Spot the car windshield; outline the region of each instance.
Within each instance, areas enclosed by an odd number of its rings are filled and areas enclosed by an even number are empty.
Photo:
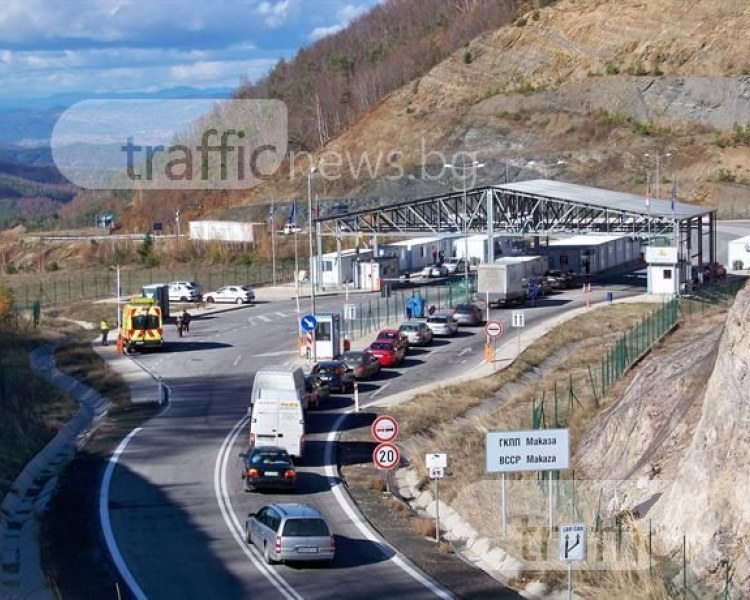
[[[435,323],[446,323],[447,321],[447,317],[443,316],[433,316],[428,319],[428,322]]]
[[[372,349],[379,350],[391,350],[393,349],[393,345],[389,343],[383,342],[376,342],[372,344],[371,344],[370,348]]]
[[[388,331],[381,331],[378,336],[378,338],[385,339],[393,339],[395,338],[397,334],[396,332]]]
[[[312,518],[299,518],[295,519],[289,519],[286,521],[282,535],[292,537],[326,537],[330,535],[327,525],[322,519]]]
[[[405,324],[400,326],[400,330],[405,331],[416,331],[420,328],[418,324]]]
[[[339,370],[340,366],[338,363],[322,363],[324,364],[319,364],[315,366],[314,371],[321,373],[335,373]]]
[[[250,463],[256,465],[288,465],[290,461],[288,454],[281,451],[265,451],[261,452],[252,453]]]
[[[466,304],[461,304],[456,307],[455,312],[467,313],[473,311],[473,309],[472,305]]]
[[[354,354],[343,354],[343,361],[349,364],[358,364],[364,361],[364,355],[360,353]]]

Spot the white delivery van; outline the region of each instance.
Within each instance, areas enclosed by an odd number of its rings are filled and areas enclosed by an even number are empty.
[[[304,375],[301,368],[297,367],[276,366],[263,368],[256,373],[251,397],[249,442],[251,446],[263,446],[272,445],[282,447],[293,457],[302,458],[304,453],[305,435],[305,409],[304,402],[306,401]]]

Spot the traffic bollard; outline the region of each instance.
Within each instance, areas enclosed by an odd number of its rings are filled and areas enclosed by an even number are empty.
[[[354,381],[354,396],[355,412],[359,412],[359,397],[358,382]]]

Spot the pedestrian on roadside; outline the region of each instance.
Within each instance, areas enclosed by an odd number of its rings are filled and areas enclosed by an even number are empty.
[[[183,328],[185,333],[189,333],[191,319],[191,315],[186,311],[188,310],[183,310],[182,316]]]
[[[176,317],[175,322],[177,330],[178,336],[178,337],[182,337],[183,335],[184,322],[183,319],[182,314],[178,314]]]
[[[102,319],[100,323],[101,341],[102,345],[105,346],[107,345],[107,340],[110,329],[110,325],[106,319]]]

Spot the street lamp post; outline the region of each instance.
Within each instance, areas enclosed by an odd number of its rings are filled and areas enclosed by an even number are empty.
[[[312,166],[308,173],[308,233],[310,264],[310,288],[311,314],[314,316],[316,312],[315,289],[315,283],[316,279],[315,270],[315,257],[313,253],[313,232],[312,205],[312,175],[317,172],[317,166]],[[315,332],[313,332],[313,342],[311,351],[312,357],[312,361],[316,363]]]
[[[467,164],[465,155],[464,154],[462,166],[453,165],[449,163],[444,164],[444,168],[456,169],[461,170],[462,178],[463,213],[464,245],[464,278],[465,290],[468,301],[469,289],[469,255],[468,232],[468,223],[469,219],[468,210],[468,188],[466,180],[466,170],[471,169],[475,173],[480,168],[486,165],[477,161]],[[488,240],[488,244],[494,243],[492,240]]]
[[[175,212],[176,233],[177,237],[177,245],[179,249],[180,241],[180,211],[178,208]]]
[[[673,155],[670,151],[662,155],[657,152],[654,156],[655,160],[656,170],[656,199],[660,198],[660,162],[661,158],[669,158]],[[651,158],[652,154],[646,153],[645,152],[644,157]]]

